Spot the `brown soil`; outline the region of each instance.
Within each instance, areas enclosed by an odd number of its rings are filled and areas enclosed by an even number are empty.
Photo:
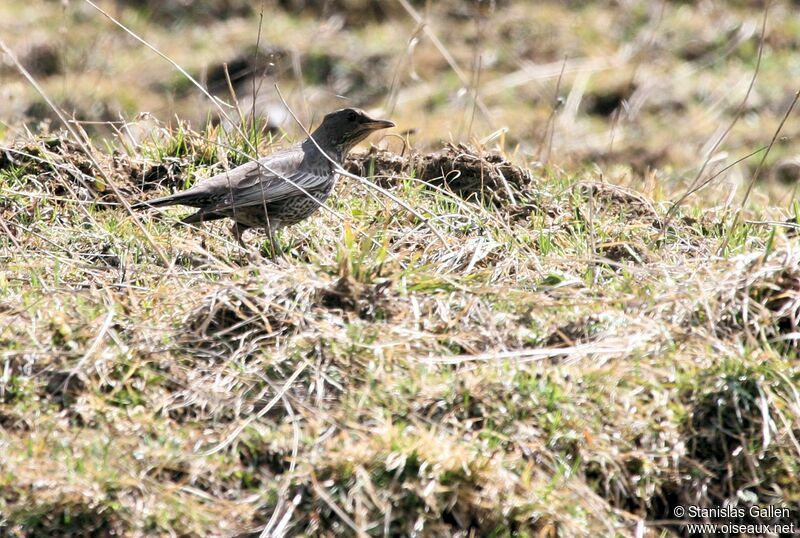
[[[252,14],[257,3],[244,0],[199,0],[188,2],[184,0],[116,0],[117,6],[128,6],[136,8],[148,15],[153,22],[164,25],[169,25],[189,18],[194,22],[212,22],[237,17],[244,17]],[[191,4],[191,9],[187,9],[187,4]]]
[[[658,214],[650,201],[646,198],[633,190],[607,183],[586,182],[577,183],[575,187],[583,198],[587,200],[591,199],[595,205],[595,210],[607,212],[618,213],[627,217],[648,220],[652,220],[655,226],[659,219]]]
[[[497,153],[479,151],[464,144],[447,144],[443,149],[433,153],[423,154],[413,154],[406,158],[385,150],[373,148],[367,153],[352,155],[345,164],[345,168],[352,173],[363,175],[372,174],[381,186],[389,186],[397,182],[397,177],[414,177],[435,188],[439,188],[454,192],[464,199],[491,203],[496,206],[504,205],[517,197],[518,193],[528,193],[533,185],[533,177],[528,170],[513,164]]]
[[[651,261],[646,249],[641,245],[623,241],[621,242],[614,242],[599,246],[597,251],[599,255],[613,262],[620,264],[629,264],[640,265],[649,263]]]
[[[345,312],[355,312],[359,318],[367,320],[384,319],[391,319],[393,312],[391,299],[387,297],[387,292],[392,283],[388,280],[372,285],[365,285],[345,276],[338,280],[330,286],[319,290],[319,306],[332,310],[339,310]]]
[[[37,184],[42,190],[55,196],[85,201],[106,202],[98,208],[113,207],[113,203],[120,202],[111,186],[107,184],[106,178],[112,181],[123,197],[132,201],[139,193],[157,189],[176,189],[183,185],[183,169],[187,163],[178,158],[166,157],[159,163],[137,161],[117,152],[112,156],[92,150],[91,159],[79,145],[61,136],[57,136],[35,142],[26,142],[13,145],[8,150],[0,151],[0,171],[16,167],[27,182]]]
[[[24,53],[20,59],[22,63],[25,67],[32,75],[46,77],[64,73],[63,54],[61,49],[54,43],[41,42],[32,44]]]

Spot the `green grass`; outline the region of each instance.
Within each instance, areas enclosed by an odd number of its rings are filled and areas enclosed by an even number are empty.
[[[794,508],[800,495],[791,478],[797,471],[792,432],[796,425],[796,348],[792,340],[796,256],[783,230],[740,223],[721,258],[714,255],[732,215],[687,207],[665,235],[654,222],[666,215],[662,205],[580,175],[548,171],[517,192],[519,206],[549,207],[519,219],[514,206],[480,206],[397,177],[389,189],[430,219],[444,243],[421,221],[346,180],[330,204],[336,215],[324,212],[283,234],[287,263],[247,257],[217,225],[195,230],[140,212],[141,230],[121,208],[52,198],[51,193],[79,186],[59,165],[78,158],[44,151],[51,175],[31,175],[24,164],[0,170],[1,185],[29,193],[9,199],[4,218],[15,234],[4,242],[0,311],[5,364],[0,399],[6,458],[0,476],[0,511],[10,532],[236,534],[273,522],[292,534],[353,532],[440,535],[468,529],[488,536],[535,535],[553,528],[564,534],[632,534],[638,520],[667,520],[674,503],[720,504],[743,496]],[[210,135],[179,128],[165,140],[145,142],[118,163],[177,159],[177,166],[205,174],[218,153],[203,153]],[[261,154],[271,151],[270,140],[259,137]],[[249,240],[255,250],[264,240],[254,231]]]
[[[469,78],[478,52],[483,63],[478,93],[490,114],[472,113],[472,98],[432,42],[397,5],[378,15],[360,0],[337,2],[344,17],[272,9],[260,43],[275,52],[274,79],[305,122],[343,102],[373,108],[397,103],[391,114],[405,140],[388,137],[350,163],[416,211],[417,215],[355,180],[342,179],[326,210],[282,233],[279,243],[287,260],[267,260],[268,241],[260,230],[249,231],[242,250],[220,221],[196,229],[178,225],[184,209],[127,213],[112,186],[129,202],[161,196],[299,140],[298,129],[249,120],[248,83],[236,86],[242,106],[222,109],[243,128],[218,123],[218,111],[170,67],[117,33],[95,11],[74,6],[49,12],[12,0],[0,20],[26,21],[3,34],[24,61],[28,43],[57,39],[68,69],[39,79],[43,88],[79,120],[117,120],[118,110],[129,124],[82,125],[91,135],[92,160],[55,125],[31,123],[21,110],[42,99],[25,89],[13,68],[0,66],[12,97],[2,103],[0,172],[0,535],[244,536],[255,534],[346,536],[624,536],[681,534],[674,506],[772,505],[791,508],[786,523],[800,519],[798,476],[800,275],[794,230],[771,223],[797,218],[794,187],[769,182],[769,170],[797,152],[790,118],[740,219],[733,225],[744,187],[762,153],[727,172],[667,215],[698,171],[712,140],[733,117],[755,66],[761,8],[754,3],[597,4],[500,2],[482,18],[453,2],[428,3],[427,23]],[[752,99],[704,177],[769,142],[793,92],[798,24],[787,2],[772,4],[764,55]],[[154,19],[160,8],[171,18],[174,4],[121,6],[113,13],[198,77],[254,46],[258,14],[199,17],[197,26]],[[462,198],[429,173],[433,163],[487,176],[497,192]],[[535,70],[564,60],[569,60],[559,87],[563,105],[554,105],[556,76]],[[622,110],[616,119],[599,105],[617,99]],[[297,49],[299,65],[282,63],[281,52]],[[511,185],[514,202],[497,179],[497,169]],[[471,149],[443,145],[442,140],[471,142]],[[19,31],[35,24],[42,35]],[[367,65],[376,79],[362,80]]]

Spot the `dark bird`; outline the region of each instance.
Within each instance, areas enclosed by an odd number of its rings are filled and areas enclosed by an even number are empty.
[[[274,233],[281,228],[295,224],[309,217],[324,204],[336,182],[336,165],[341,165],[350,150],[374,131],[395,126],[391,121],[373,119],[360,109],[345,108],[326,115],[318,128],[302,143],[212,177],[187,190],[168,196],[135,204],[134,209],[175,205],[182,205],[198,208],[197,212],[183,219],[182,223],[191,224],[230,217],[234,222],[232,233],[243,246],[242,235],[247,228],[263,227],[267,230],[274,252],[277,252]]]

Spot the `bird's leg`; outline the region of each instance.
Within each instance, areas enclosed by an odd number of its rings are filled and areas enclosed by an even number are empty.
[[[250,263],[257,263],[259,255],[258,251],[249,250],[248,247],[243,240],[243,235],[244,231],[246,231],[248,227],[235,222],[234,221],[231,231],[238,242],[246,252],[246,256]]]
[[[238,242],[243,248],[247,249],[247,245],[243,242],[243,232],[246,230],[241,228],[238,223],[234,222],[231,228],[231,232]]]

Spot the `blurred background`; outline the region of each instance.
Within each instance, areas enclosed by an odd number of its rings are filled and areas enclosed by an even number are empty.
[[[540,161],[563,167],[590,166],[616,181],[649,184],[651,191],[685,189],[708,158],[707,175],[768,144],[792,101],[800,80],[800,15],[796,3],[758,1],[651,1],[393,0],[117,0],[113,2],[4,0],[0,5],[0,37],[58,106],[94,137],[111,136],[127,121],[126,133],[146,137],[150,126],[187,120],[198,130],[208,122],[235,122],[254,113],[267,118],[272,129],[296,137],[297,129],[275,90],[276,84],[302,122],[316,124],[328,110],[352,105],[379,112],[398,123],[397,131],[418,148],[438,146],[443,141],[465,141],[497,147],[527,162]],[[24,78],[6,53],[0,63],[0,138],[12,138],[26,127],[35,132],[60,127],[52,110]],[[797,123],[791,115],[765,164],[755,201],[789,203],[800,170]],[[720,203],[753,175],[761,154],[733,167],[705,194]],[[222,103],[215,104],[171,64],[114,22],[112,18],[183,68]],[[403,147],[399,136],[379,142],[398,150]]]

